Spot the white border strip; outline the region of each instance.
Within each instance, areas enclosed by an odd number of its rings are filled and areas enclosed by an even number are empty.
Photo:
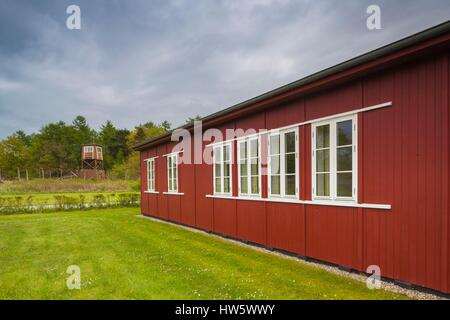
[[[157,191],[144,191],[145,194],[159,194],[159,192]]]
[[[249,138],[255,136],[263,135],[268,134],[279,131],[291,129],[297,127],[306,125],[318,122],[333,120],[333,119],[352,115],[364,112],[366,112],[378,109],[389,107],[393,105],[392,101],[364,108],[357,109],[350,111],[333,115],[298,123],[287,126],[261,132],[245,136],[238,137],[225,141],[212,143],[205,146],[205,148],[230,142],[235,141],[240,139]]]
[[[175,195],[180,196],[184,195],[184,193],[174,192],[163,192],[164,195]]]
[[[166,154],[162,155],[162,157],[167,157],[173,155],[178,155],[184,152],[184,150],[181,151],[173,152]]]
[[[145,162],[149,162],[147,161],[153,160],[159,158],[159,156],[155,156],[155,157],[148,158],[143,160]]]
[[[288,203],[310,205],[328,206],[343,207],[364,208],[369,209],[373,209],[388,210],[392,209],[392,206],[387,204],[358,204],[353,202],[337,201],[312,201],[292,199],[284,199],[262,198],[238,197],[223,196],[215,195],[206,195],[207,198],[218,199],[234,200],[251,201],[265,202],[284,203]]]

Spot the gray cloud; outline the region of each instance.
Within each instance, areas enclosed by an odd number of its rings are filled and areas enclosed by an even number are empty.
[[[319,0],[220,0],[99,1],[32,1],[2,0],[0,4],[0,138],[20,129],[30,132],[38,130],[45,122],[61,120],[70,121],[78,114],[85,115],[93,126],[97,127],[108,119],[112,120],[120,127],[132,127],[140,122],[168,120],[175,125],[196,114],[206,115],[264,92],[449,19],[450,15],[450,2],[446,0],[411,1]],[[383,30],[370,32],[365,28],[366,7],[374,3],[382,7]],[[70,31],[65,27],[66,7],[72,3],[80,5],[82,14],[82,30]]]

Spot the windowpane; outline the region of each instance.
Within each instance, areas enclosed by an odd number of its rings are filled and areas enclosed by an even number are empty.
[[[296,193],[295,179],[295,175],[287,175],[285,178],[285,183],[286,195],[295,195]]]
[[[221,177],[221,165],[219,164],[215,164],[215,176],[217,177]]]
[[[258,175],[258,159],[251,159],[251,175]]]
[[[230,191],[230,178],[226,178],[225,176],[224,181],[224,193],[229,193]]]
[[[230,175],[230,164],[226,164],[225,162],[224,167],[224,177],[229,177]]]
[[[172,179],[172,170],[169,166],[168,173],[169,180],[170,179]]]
[[[228,146],[224,146],[224,159],[225,163],[226,161],[230,161],[230,147]]]
[[[220,193],[221,191],[221,178],[216,178],[215,185],[215,191]]]
[[[221,148],[219,147],[214,149],[214,157],[215,163],[221,163],[222,159],[221,154]]]
[[[254,177],[251,177],[251,193],[254,194],[258,194],[259,192],[259,181],[258,176]]]
[[[253,157],[258,157],[258,140],[251,140],[250,143],[250,153],[251,151],[250,156]]]
[[[352,173],[337,173],[337,196],[340,197],[352,197]]]
[[[319,149],[325,148],[329,148],[330,144],[330,137],[329,133],[330,129],[329,125],[323,125],[325,126],[320,126],[316,128],[316,148]]]
[[[289,154],[285,156],[285,168],[286,174],[295,174],[296,170],[295,159],[296,161],[295,154]]]
[[[272,155],[281,153],[280,152],[280,137],[279,135],[275,135],[270,137],[270,154]]]
[[[247,194],[248,192],[248,178],[246,177],[241,177],[240,181],[241,185],[241,193],[243,194]]]
[[[175,155],[172,160],[172,166],[176,171],[177,165],[177,158]]]
[[[271,160],[270,164],[271,170],[271,174],[280,174],[280,156],[271,156]]]
[[[330,179],[329,174],[317,174],[316,177],[316,182],[317,188],[316,192],[317,196],[322,196],[326,197],[330,196]]]
[[[246,159],[247,157],[247,143],[245,142],[241,142],[240,144],[239,142],[239,146],[240,156],[239,154],[240,159]]]
[[[271,194],[278,195],[280,195],[280,176],[271,176]]]
[[[242,161],[240,165],[240,175],[243,176],[247,176],[247,163],[246,161]]]
[[[338,146],[351,145],[352,143],[352,120],[351,120],[346,121],[337,123],[337,144]]]
[[[319,172],[329,172],[330,170],[330,160],[329,158],[330,150],[318,150],[320,151],[316,151],[316,171]]]
[[[285,153],[291,153],[295,152],[295,132],[290,132],[285,134]]]
[[[168,191],[172,191],[173,190],[172,179],[169,179],[169,182]]]
[[[352,147],[342,147],[337,149],[337,171],[352,171]]]

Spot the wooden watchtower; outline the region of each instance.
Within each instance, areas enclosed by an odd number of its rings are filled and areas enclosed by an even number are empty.
[[[105,173],[103,163],[103,150],[102,146],[95,144],[86,144],[82,145],[81,156],[81,168],[79,176],[85,179],[105,179]]]

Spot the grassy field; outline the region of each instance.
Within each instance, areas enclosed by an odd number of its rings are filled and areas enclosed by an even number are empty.
[[[36,179],[28,181],[10,181],[0,182],[0,195],[24,194],[35,193],[40,193],[83,192],[81,193],[90,192],[120,192],[139,191],[139,181],[129,180],[95,180],[73,179],[60,180],[54,179]]]
[[[0,216],[0,299],[301,299],[402,299],[406,297],[381,290],[370,291],[365,284],[287,259],[240,246],[211,236],[186,230],[178,227],[138,217],[139,209],[123,208],[63,213]],[[68,290],[66,286],[67,267],[71,265],[78,265],[81,269],[81,290]]]

